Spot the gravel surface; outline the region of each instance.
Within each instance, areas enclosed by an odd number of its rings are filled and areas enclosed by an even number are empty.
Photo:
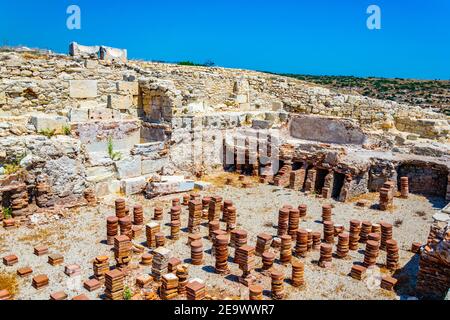
[[[282,266],[276,261],[276,268],[284,271],[286,276],[286,299],[402,299],[414,294],[413,290],[418,264],[418,257],[409,251],[412,242],[418,241],[423,243],[427,237],[433,214],[445,205],[445,200],[412,195],[408,200],[395,198],[395,209],[391,212],[383,212],[373,209],[356,207],[354,202],[342,203],[331,200],[325,200],[299,192],[267,185],[257,185],[249,189],[227,186],[214,187],[206,191],[198,191],[203,195],[212,195],[217,194],[233,201],[237,209],[238,227],[248,231],[250,245],[256,245],[256,235],[261,232],[267,232],[275,235],[279,208],[284,204],[298,205],[304,202],[308,207],[308,215],[299,226],[322,232],[321,215],[321,206],[325,203],[333,203],[333,221],[348,228],[350,219],[369,220],[375,223],[383,220],[394,224],[394,238],[398,241],[400,249],[400,265],[403,271],[397,271],[396,276],[399,280],[399,287],[396,292],[389,292],[378,288],[369,290],[365,281],[357,281],[348,276],[353,262],[363,262],[364,245],[360,245],[360,251],[351,251],[347,259],[333,258],[333,266],[325,270],[317,265],[319,251],[312,251],[304,260],[306,286],[302,288],[294,288],[289,283],[291,268]],[[17,291],[14,299],[48,299],[51,293],[64,290],[70,298],[82,293],[93,299],[102,298],[104,287],[91,293],[82,287],[82,282],[92,276],[92,260],[99,255],[109,255],[111,266],[115,262],[111,246],[106,245],[106,217],[114,214],[114,195],[106,198],[95,208],[84,207],[70,210],[66,217],[55,219],[43,225],[25,226],[12,230],[0,229],[0,249],[1,257],[14,253],[19,257],[19,263],[11,267],[0,265],[0,286],[6,286],[5,278],[16,280]],[[236,264],[229,262],[231,273],[227,276],[221,276],[214,273],[214,258],[210,254],[211,242],[204,238],[205,262],[203,266],[189,266],[190,278],[197,277],[205,280],[209,294],[220,299],[228,297],[248,298],[248,289],[237,282],[237,278],[241,273]],[[170,199],[182,195],[173,195],[147,200],[140,196],[129,197],[127,204],[141,203],[144,207],[146,224],[153,217],[153,208],[158,205],[164,205],[164,220],[161,225],[166,235],[170,234],[169,217]],[[186,244],[188,208],[183,206],[181,238],[176,241],[166,239],[166,247],[170,249],[173,255],[189,263],[190,249]],[[33,254],[33,247],[40,244],[48,244],[50,253],[61,253],[65,260],[63,264],[53,267],[47,263],[47,255],[39,257]],[[151,268],[139,265],[140,255],[135,255],[132,263],[133,269],[127,279],[128,284],[133,290],[135,275],[151,272]],[[39,274],[47,274],[50,280],[50,285],[40,290],[31,287],[32,277]],[[79,264],[83,270],[80,277],[70,278],[63,273],[66,264]],[[264,299],[270,298],[270,278],[256,272],[257,282],[261,283],[264,289]],[[33,269],[33,274],[25,279],[15,275],[17,268],[29,266]],[[386,255],[382,250],[378,260],[381,273],[387,272],[383,267]],[[377,194],[368,194],[363,197],[373,204],[377,203]],[[202,235],[207,235],[208,231],[206,222],[201,229]],[[135,242],[145,243],[145,232]],[[234,248],[229,248],[230,256],[234,255]],[[257,256],[256,261],[259,268],[261,259]]]

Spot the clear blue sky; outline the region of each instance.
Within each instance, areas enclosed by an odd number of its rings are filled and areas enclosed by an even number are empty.
[[[275,1],[253,0],[211,0],[207,1],[153,0],[104,1],[96,0],[26,0],[16,1],[0,0],[0,44],[46,48],[65,53],[71,40],[88,45],[99,44],[127,48],[131,58],[171,61],[190,60],[201,63],[209,59],[221,66],[281,72],[308,74],[374,76],[431,79],[450,79],[450,0],[281,0]],[[381,7],[382,30],[368,30],[366,26],[367,15],[366,10],[371,3]],[[81,30],[68,30],[66,26],[66,9],[71,3],[81,7]]]

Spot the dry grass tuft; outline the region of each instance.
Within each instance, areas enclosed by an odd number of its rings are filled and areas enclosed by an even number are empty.
[[[17,295],[18,291],[19,284],[18,284],[16,275],[12,273],[1,273],[0,276],[0,290],[7,289],[11,295],[12,296]]]

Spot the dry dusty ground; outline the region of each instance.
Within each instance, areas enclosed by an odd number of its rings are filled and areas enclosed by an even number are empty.
[[[100,298],[103,293],[103,288],[91,293],[84,289],[80,283],[92,276],[92,261],[95,256],[106,254],[111,256],[110,265],[114,262],[111,246],[105,245],[106,233],[106,217],[114,214],[114,197],[108,197],[96,208],[85,207],[71,210],[68,217],[32,227],[24,227],[7,231],[0,228],[0,256],[15,253],[19,258],[19,263],[12,267],[0,266],[0,287],[15,287],[16,292],[15,299],[48,299],[52,292],[65,291],[70,298],[82,293],[87,294],[91,299]],[[400,265],[405,269],[397,273],[399,280],[399,289],[394,293],[379,289],[369,290],[365,282],[355,280],[348,276],[352,263],[362,261],[364,245],[360,245],[360,251],[350,251],[350,256],[347,260],[333,259],[333,268],[324,269],[317,266],[319,251],[313,251],[304,259],[306,287],[299,289],[289,285],[290,267],[280,266],[276,260],[276,267],[285,271],[287,299],[402,299],[414,294],[413,288],[417,269],[418,256],[408,251],[413,241],[425,242],[433,214],[445,205],[443,199],[429,199],[412,194],[408,200],[395,199],[395,210],[391,212],[383,212],[367,208],[357,208],[354,203],[342,203],[329,200],[335,207],[333,211],[333,220],[348,227],[350,219],[369,220],[375,223],[384,220],[394,224],[394,238],[399,242],[400,252]],[[308,214],[306,219],[301,222],[301,227],[322,231],[320,220],[322,204],[328,201],[305,195],[303,193],[267,185],[256,184],[254,188],[246,189],[229,186],[216,186],[207,191],[199,191],[203,195],[221,194],[224,199],[231,199],[237,208],[238,216],[238,226],[249,232],[249,245],[255,245],[257,233],[262,232],[276,233],[278,210],[284,203],[296,206],[302,203],[308,204]],[[203,266],[190,266],[189,271],[190,277],[197,277],[206,280],[208,293],[219,298],[232,297],[248,298],[248,289],[237,282],[237,275],[242,274],[235,263],[229,263],[231,274],[224,277],[214,273],[214,258],[210,255],[211,241],[204,239],[205,262]],[[145,206],[145,223],[151,221],[155,205],[163,205],[165,209],[162,229],[168,236],[171,232],[168,224],[171,195],[150,200],[137,196],[128,199],[128,205],[138,202]],[[183,206],[181,238],[175,242],[167,238],[166,247],[172,250],[173,255],[189,263],[190,249],[186,244],[187,208]],[[49,276],[50,285],[38,291],[31,286],[32,276],[22,279],[15,275],[17,268],[29,266],[34,270],[33,275],[44,273]],[[63,265],[52,267],[47,262],[47,256],[36,257],[33,253],[33,247],[39,244],[48,244],[51,253],[60,253],[64,255],[65,261]],[[72,279],[64,274],[64,264],[80,264],[82,271],[82,277]],[[264,288],[265,300],[270,296],[270,278],[256,272],[257,280]],[[138,265],[140,256],[136,255],[133,262],[137,269],[131,274],[151,273],[151,268]],[[381,267],[385,260],[385,253],[381,252],[379,260],[381,272],[387,272]],[[377,194],[369,194],[365,197],[373,203],[377,202]],[[133,290],[134,276],[130,275],[126,281]],[[205,223],[201,230],[203,236],[208,233]],[[143,243],[145,239],[145,231],[137,241]],[[257,257],[257,266],[261,266],[261,259]],[[234,254],[234,249],[229,248],[230,255]]]

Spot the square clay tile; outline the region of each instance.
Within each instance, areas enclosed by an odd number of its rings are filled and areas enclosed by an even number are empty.
[[[9,266],[11,266],[17,263],[18,261],[18,257],[16,255],[12,254],[13,255],[10,255],[3,257],[3,261],[4,265]]]
[[[53,300],[63,300],[67,299],[67,294],[65,292],[61,291],[53,293],[50,295],[50,299]]]
[[[80,294],[80,295],[73,297],[72,300],[91,300],[84,294]]]
[[[96,279],[88,279],[90,280],[86,280],[83,284],[84,288],[91,292],[92,291],[99,289],[102,285],[102,283]]]
[[[20,268],[17,270],[17,274],[21,277],[25,277],[31,274],[34,271],[29,267],[22,267],[24,268]]]

